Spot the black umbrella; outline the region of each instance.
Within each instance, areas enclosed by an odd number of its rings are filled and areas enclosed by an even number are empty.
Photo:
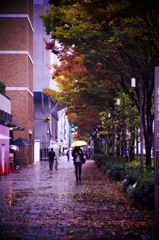
[[[18,138],[17,140],[13,141],[13,144],[19,146],[30,146],[33,145],[26,140],[22,138]]]

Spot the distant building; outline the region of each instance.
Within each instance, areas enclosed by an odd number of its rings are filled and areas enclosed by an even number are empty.
[[[47,157],[48,148],[53,140],[53,142],[57,142],[57,123],[58,119],[57,110],[57,106],[58,100],[52,101],[46,95],[41,92],[34,92],[34,100],[35,108],[34,119],[35,123],[34,127],[35,137],[35,145],[37,145],[35,148],[35,153],[36,155],[40,151],[39,159],[36,161],[43,160],[47,160],[48,156]]]
[[[49,42],[50,40],[50,36],[46,35],[41,19],[36,15],[39,12],[44,12],[44,6],[49,8],[48,0],[34,0],[34,130],[35,136],[34,134],[35,153],[34,157],[37,161],[42,160],[47,160],[48,156],[47,157],[48,148],[51,144],[57,142],[58,130],[58,115],[57,113],[59,109],[57,100],[52,101],[43,93],[43,89],[48,88],[55,89],[57,88],[55,82],[51,78],[51,72],[50,68],[51,64],[52,64],[58,61],[55,55],[49,51],[45,49],[45,44],[44,39]]]
[[[63,153],[65,149],[69,148],[71,144],[70,139],[71,131],[67,116],[65,114],[66,108],[59,110],[58,112],[58,120],[59,118],[58,125],[58,143],[61,149],[62,154]]]
[[[11,108],[11,114],[13,115],[15,125],[23,127],[23,131],[13,131],[13,140],[22,137],[32,144],[33,144],[34,134],[33,124],[34,116],[33,91],[33,68],[34,64],[33,57],[33,31],[34,33],[33,24],[33,0],[13,0],[6,0],[1,2],[0,13],[0,73],[1,79],[6,85],[6,95],[10,98],[12,103]],[[23,151],[23,155],[19,155],[19,159],[22,164],[29,164],[33,162],[33,145],[28,147],[24,147]]]

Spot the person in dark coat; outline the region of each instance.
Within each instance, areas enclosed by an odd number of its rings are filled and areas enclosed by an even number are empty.
[[[78,183],[81,183],[81,178],[82,168],[82,164],[83,152],[81,148],[79,147],[75,147],[72,153],[74,163],[75,167],[76,183],[78,186]]]
[[[54,153],[53,148],[50,148],[52,149],[48,152],[49,160],[49,165],[51,171],[53,168],[53,164],[55,156],[55,151]]]

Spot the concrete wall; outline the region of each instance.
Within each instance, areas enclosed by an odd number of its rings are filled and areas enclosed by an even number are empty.
[[[9,114],[11,114],[11,100],[7,97],[4,95],[0,93],[0,109],[8,113]]]
[[[51,77],[50,72],[50,51],[45,50],[45,46],[44,37],[48,42],[50,38],[50,36],[46,35],[41,19],[36,15],[39,11],[43,13],[44,11],[44,6],[45,6],[49,7],[48,2],[47,0],[41,1],[36,1],[38,0],[34,1],[34,91],[41,91],[45,88],[50,86],[50,81]]]
[[[56,109],[55,111],[56,105],[56,104],[50,100],[47,96],[39,92],[35,92],[37,93],[34,93],[34,103],[36,107],[33,109],[35,109],[34,114],[34,123],[35,121],[34,128],[34,133],[36,142],[38,139],[40,143],[41,155],[41,160],[45,158],[46,158],[47,155],[46,152],[48,149],[51,140],[56,141],[57,139],[57,121],[58,121],[56,112],[58,111]],[[45,121],[45,118],[49,116],[50,117],[50,121],[48,122]],[[53,110],[54,108],[55,112],[53,112]]]

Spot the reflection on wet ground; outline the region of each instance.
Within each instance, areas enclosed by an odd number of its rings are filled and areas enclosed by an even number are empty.
[[[0,176],[0,239],[10,240],[11,239],[48,239],[61,240],[65,239],[72,240],[95,240],[99,239],[118,240],[123,239],[136,240],[140,239],[140,233],[144,233],[145,229],[152,232],[153,220],[153,212],[137,209],[133,207],[124,195],[120,194],[120,183],[109,180],[106,176],[98,170],[93,161],[89,160],[83,165],[82,180],[82,184],[77,186],[75,183],[75,177],[73,161],[71,160],[68,162],[66,157],[60,157],[58,170],[50,171],[48,162],[42,162],[25,167],[17,172]],[[147,218],[149,222],[146,226]]]

